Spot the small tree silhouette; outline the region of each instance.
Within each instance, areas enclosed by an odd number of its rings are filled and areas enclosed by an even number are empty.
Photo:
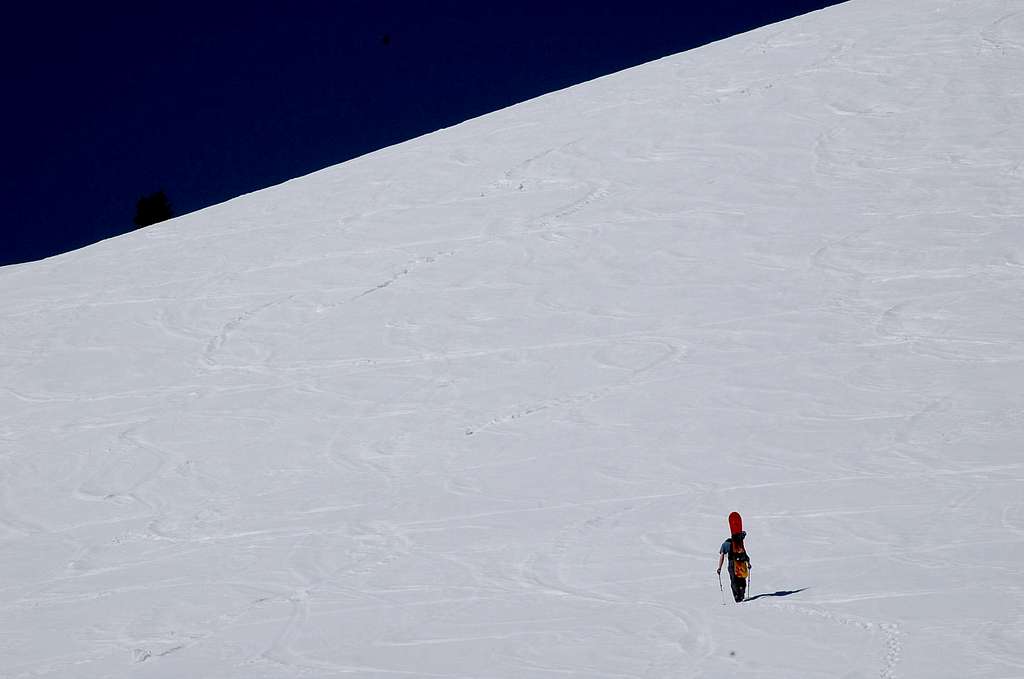
[[[133,221],[137,229],[169,219],[174,216],[172,207],[164,191],[160,190],[152,194],[139,198],[136,205],[136,213]]]

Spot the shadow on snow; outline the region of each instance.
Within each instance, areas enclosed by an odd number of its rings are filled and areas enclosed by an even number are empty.
[[[804,591],[809,588],[801,588],[801,589],[785,591],[785,590],[773,592],[774,593],[764,593],[745,599],[744,602],[753,601],[765,597],[784,597]]]

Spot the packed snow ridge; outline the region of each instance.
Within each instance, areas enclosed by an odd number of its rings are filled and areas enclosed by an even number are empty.
[[[1010,0],[857,0],[558,92],[173,221],[49,260],[0,269],[0,676],[7,678],[579,677],[990,678],[1024,676],[1024,119],[1024,4]],[[724,605],[715,567],[731,510],[743,512],[752,567],[751,602]]]

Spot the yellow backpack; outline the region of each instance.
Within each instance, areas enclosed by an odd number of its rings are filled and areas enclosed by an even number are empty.
[[[737,550],[735,543],[730,547],[729,558],[732,563],[734,576],[741,578],[745,578],[749,576],[749,558],[742,546]]]

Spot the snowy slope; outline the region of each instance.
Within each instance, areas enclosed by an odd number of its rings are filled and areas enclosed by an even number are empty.
[[[1024,4],[1014,0],[854,0],[848,3],[559,92],[143,231],[43,262],[0,269],[0,676],[7,678],[574,677],[1024,677],[1024,387]],[[723,605],[714,570],[729,510],[744,512],[754,566],[751,603]]]

